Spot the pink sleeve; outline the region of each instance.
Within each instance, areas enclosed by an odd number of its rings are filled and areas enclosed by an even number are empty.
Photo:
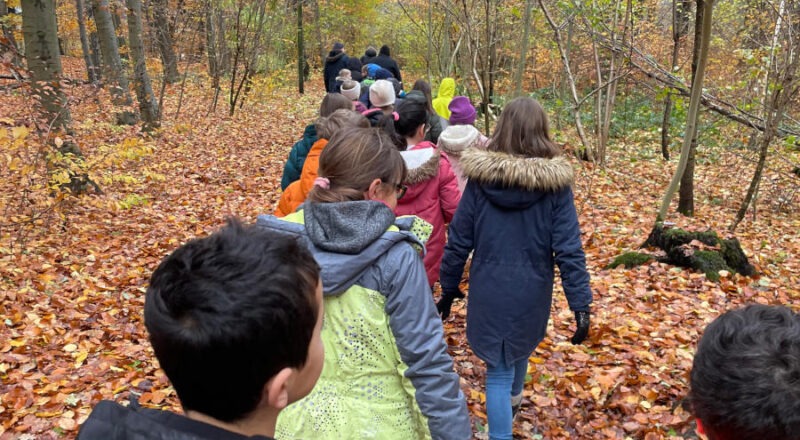
[[[452,169],[447,155],[442,151],[439,166],[439,195],[443,216],[446,224],[451,222],[461,197],[456,176]]]

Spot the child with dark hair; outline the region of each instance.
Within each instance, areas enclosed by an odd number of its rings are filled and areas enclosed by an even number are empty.
[[[800,438],[800,315],[783,306],[750,305],[723,314],[708,325],[698,345],[691,373],[688,406],[697,420],[697,431],[711,440],[755,439],[760,440],[795,440]]]
[[[316,128],[314,124],[310,124],[305,128],[303,137],[292,146],[287,162],[285,164],[281,182],[281,189],[284,190],[293,182],[300,179],[301,172],[307,155],[313,145],[318,139]],[[347,98],[338,93],[328,93],[323,99],[320,105],[319,112],[319,117],[328,117],[335,111],[339,109],[353,109],[353,103]]]
[[[446,154],[442,154],[432,142],[424,141],[428,118],[427,106],[423,102],[407,100],[398,105],[396,113],[388,115],[381,124],[392,136],[408,169],[408,175],[404,182],[409,187],[406,196],[399,202],[395,212],[399,215],[416,215],[434,226],[432,235],[426,247],[424,261],[430,287],[439,280],[439,269],[446,239],[445,232],[445,224],[450,222],[458,205],[460,197],[456,177],[452,170]]]
[[[549,137],[547,116],[540,104],[531,98],[517,98],[505,106],[487,150],[468,148],[461,154],[460,165],[468,181],[450,228],[441,268],[442,297],[437,305],[444,319],[448,317],[453,300],[464,296],[459,287],[466,260],[473,250],[467,317],[467,338],[474,353],[487,364],[486,381],[486,401],[490,439],[511,439],[513,418],[519,408],[530,355],[544,337],[551,309],[555,264],[559,267],[563,288],[571,310],[575,313],[577,328],[572,344],[581,343],[588,336],[590,304],[592,297],[572,191],[573,167]]]
[[[230,221],[226,227],[206,238],[190,241],[165,258],[152,275],[145,299],[144,319],[156,357],[177,392],[185,415],[136,407],[125,407],[110,401],[100,401],[77,436],[81,440],[126,438],[147,439],[268,439],[273,437],[278,415],[286,406],[309,394],[322,370],[324,354],[320,335],[322,323],[322,292],[319,267],[309,251],[296,239],[271,231]]]
[[[425,103],[428,114],[428,124],[429,128],[424,139],[436,144],[442,131],[448,126],[448,121],[439,116],[432,107],[432,92],[430,84],[426,81],[421,79],[415,82],[410,92],[406,94],[405,99],[414,100]]]
[[[419,254],[422,244],[419,236],[430,232],[430,226],[413,217],[396,218],[393,209],[406,191],[402,185],[406,172],[404,161],[386,134],[375,128],[348,128],[335,133],[320,156],[319,174],[305,204],[296,212],[281,219],[261,215],[256,223],[267,229],[300,238],[308,245],[322,268],[325,310],[322,338],[327,356],[320,380],[312,393],[283,412],[278,422],[277,435],[280,439],[338,440],[343,438],[362,439],[471,439],[469,415],[444,339],[442,325],[437,315]]]

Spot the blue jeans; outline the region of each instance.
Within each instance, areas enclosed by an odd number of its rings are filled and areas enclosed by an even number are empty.
[[[512,440],[512,420],[511,397],[522,392],[525,377],[527,373],[528,361],[529,356],[526,357],[517,361],[512,365],[507,365],[502,361],[501,365],[487,366],[486,381],[486,405],[490,440]]]

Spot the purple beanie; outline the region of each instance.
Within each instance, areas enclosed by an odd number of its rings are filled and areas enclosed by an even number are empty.
[[[464,96],[456,96],[451,101],[448,107],[451,113],[449,120],[450,125],[470,125],[474,124],[476,117],[476,110],[470,102],[469,98]]]

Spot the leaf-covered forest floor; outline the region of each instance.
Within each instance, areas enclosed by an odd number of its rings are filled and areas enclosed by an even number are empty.
[[[99,399],[125,401],[135,392],[143,405],[179,411],[177,398],[154,359],[143,324],[142,306],[149,275],[163,257],[187,240],[210,233],[232,215],[252,222],[257,214],[270,212],[280,193],[279,180],[288,150],[315,116],[321,96],[318,77],[306,86],[313,90],[304,96],[283,88],[254,93],[232,119],[228,117],[224,95],[216,112],[208,115],[212,94],[206,76],[189,74],[180,115],[175,117],[181,85],[168,87],[162,129],[152,135],[142,135],[136,127],[115,127],[108,97],[86,85],[69,87],[76,139],[94,167],[90,172],[105,193],[68,197],[54,208],[48,191],[26,191],[30,182],[41,179],[42,167],[24,172],[0,166],[0,316],[0,438],[72,438]],[[567,341],[574,328],[573,318],[557,285],[549,333],[532,357],[522,413],[516,425],[519,438],[571,439],[584,438],[696,438],[689,415],[682,409],[694,348],[704,326],[725,310],[747,303],[788,304],[799,297],[797,182],[789,173],[793,160],[773,159],[763,181],[755,223],[749,213],[736,234],[761,275],[751,279],[730,273],[715,284],[701,274],[654,262],[637,268],[608,270],[604,267],[620,252],[637,248],[646,238],[677,160],[665,162],[657,156],[657,144],[639,141],[635,132],[614,141],[605,170],[573,160],[577,175],[576,198],[595,298],[591,336],[583,346],[573,346]],[[696,173],[696,218],[688,219],[673,215],[668,219],[690,229],[724,231],[733,217],[751,175],[753,153],[701,148]],[[478,433],[485,429],[483,382],[485,367],[470,351],[464,333],[465,302],[455,304],[454,315],[443,325]],[[26,124],[32,108],[24,89],[0,89],[0,142],[24,134],[12,128]],[[4,165],[38,148],[39,140],[33,130],[16,149],[2,151]]]

